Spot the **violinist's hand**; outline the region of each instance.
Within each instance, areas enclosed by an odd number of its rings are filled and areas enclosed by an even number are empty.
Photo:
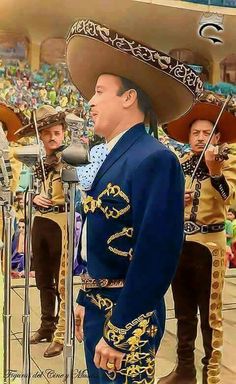
[[[193,198],[193,194],[194,192],[192,190],[188,189],[185,190],[184,203],[185,207],[190,204],[191,204]]]
[[[223,164],[224,164],[223,160],[217,160],[216,157],[219,153],[219,146],[215,146],[210,144],[205,153],[205,161],[209,171],[210,176],[221,176],[222,174]]]
[[[50,208],[48,207],[52,206],[52,201],[44,196],[40,194],[38,195],[36,195],[33,200],[33,203],[38,206],[45,208]]]

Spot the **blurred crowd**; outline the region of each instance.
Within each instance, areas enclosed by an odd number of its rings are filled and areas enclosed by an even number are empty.
[[[44,104],[49,104],[56,108],[58,111],[62,111],[79,107],[83,107],[86,112],[87,105],[78,91],[69,80],[66,68],[62,63],[54,66],[43,63],[38,71],[31,71],[30,67],[27,63],[23,64],[16,60],[4,62],[0,60],[0,100],[4,101],[6,104],[13,105],[18,108],[27,115],[30,116],[31,110],[35,109]]]

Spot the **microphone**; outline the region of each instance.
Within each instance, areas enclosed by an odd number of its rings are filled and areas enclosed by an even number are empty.
[[[14,152],[14,156],[17,160],[21,162],[27,166],[31,168],[33,166],[39,161],[40,153],[40,148],[38,144],[34,144],[32,145],[22,146],[16,147]]]
[[[62,159],[68,164],[72,166],[77,166],[84,165],[89,163],[89,148],[87,144],[81,142],[81,138],[84,128],[84,119],[83,119],[72,113],[69,113],[65,118],[66,123],[71,132],[71,143],[66,149],[62,151]]]

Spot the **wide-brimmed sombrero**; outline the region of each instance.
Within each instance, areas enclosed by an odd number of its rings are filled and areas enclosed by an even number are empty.
[[[177,120],[170,123],[166,125],[165,130],[168,136],[180,142],[187,143],[189,142],[189,138],[190,128],[193,122],[197,120],[206,120],[211,121],[214,125],[220,112],[223,104],[224,99],[221,97],[214,94],[206,92],[193,107],[189,113],[183,116]],[[223,113],[218,123],[218,130],[221,134],[220,141],[224,143],[232,143],[236,142],[236,105],[235,101],[231,100],[226,108]]]
[[[0,104],[0,122],[2,122],[5,126],[7,130],[7,140],[10,141],[16,141],[16,139],[15,132],[28,123],[28,118],[21,112],[18,109],[8,105],[1,103]]]
[[[39,132],[46,128],[48,128],[60,124],[64,126],[65,124],[65,113],[63,112],[57,112],[56,109],[49,105],[43,105],[36,110],[36,117],[37,127]],[[18,138],[21,138],[27,136],[34,136],[36,135],[34,122],[33,120],[33,116],[32,115],[30,123],[16,131],[14,135]]]
[[[94,21],[82,19],[74,23],[69,32],[67,39],[66,59],[68,68],[72,81],[86,100],[88,100],[93,96],[97,79],[102,74],[112,74],[126,78],[132,81],[140,87],[150,98],[153,108],[157,115],[159,123],[169,122],[176,119],[186,113],[192,106],[195,100],[202,92],[202,82],[196,73],[189,67],[173,58],[167,54],[150,47],[144,43],[138,42]]]

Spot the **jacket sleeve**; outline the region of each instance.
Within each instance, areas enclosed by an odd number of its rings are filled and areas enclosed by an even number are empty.
[[[134,237],[134,253],[128,271],[125,283],[111,317],[106,323],[104,329],[104,338],[109,345],[118,350],[125,352],[129,351],[129,343],[137,325],[151,317],[153,312],[158,306],[170,284],[176,269],[183,241],[184,201],[184,180],[182,170],[178,160],[174,154],[167,149],[163,149],[146,158],[138,167],[132,176],[132,194],[131,194]]]
[[[234,155],[229,155],[229,159],[225,162],[222,173],[223,173],[221,177],[217,179],[211,179],[212,186],[217,190],[219,199],[223,199],[226,205],[230,205],[233,200],[235,199],[236,193],[236,156]]]

